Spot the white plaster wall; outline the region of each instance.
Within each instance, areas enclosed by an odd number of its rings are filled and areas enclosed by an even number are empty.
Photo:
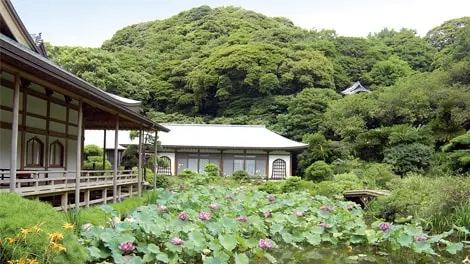
[[[5,129],[0,129],[0,169],[9,169],[10,167],[10,162],[11,142],[11,130]],[[21,165],[20,164],[20,162],[18,158],[17,160],[17,166]]]
[[[287,177],[292,176],[290,169],[291,171],[290,161],[291,163],[291,158],[290,154],[269,154],[269,177],[270,179],[272,174],[273,162],[277,159],[281,159],[285,161],[286,163],[286,175],[289,176]]]
[[[165,152],[160,152],[162,153],[158,153],[159,158],[160,157],[165,156],[169,158],[170,160],[170,167],[172,175],[175,175],[175,153]]]

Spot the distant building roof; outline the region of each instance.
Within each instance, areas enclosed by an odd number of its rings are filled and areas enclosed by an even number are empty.
[[[285,149],[302,149],[307,147],[308,145],[288,139],[271,131],[264,126],[252,125],[232,125],[210,124],[165,124],[165,127],[169,128],[171,132],[159,134],[159,140],[163,147],[181,148],[188,147],[212,148],[223,149]]]
[[[159,141],[163,147],[172,148],[198,148],[221,149],[251,149],[274,150],[298,150],[306,148],[309,145],[288,139],[271,131],[264,126],[244,125],[197,124],[162,124],[171,131],[167,133],[158,133]],[[103,147],[103,131],[91,130],[85,131],[85,145],[93,144]],[[138,138],[131,140],[129,135],[130,131],[118,131],[118,143],[120,147],[130,145],[138,144]],[[107,131],[106,149],[114,149],[114,131]]]
[[[350,94],[355,94],[361,92],[365,92],[370,93],[371,91],[366,88],[358,81],[353,84],[353,85],[346,89],[341,92],[341,94],[347,95]]]

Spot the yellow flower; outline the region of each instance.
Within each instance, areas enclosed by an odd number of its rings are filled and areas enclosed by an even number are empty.
[[[39,264],[39,263],[36,259],[33,259],[29,260],[28,264]]]
[[[31,234],[31,230],[29,229],[24,229],[22,227],[20,233],[24,235],[25,236],[29,234],[30,232]]]
[[[74,228],[74,225],[69,223],[67,223],[63,225],[63,228],[67,230],[70,230]]]
[[[51,242],[50,247],[54,249],[58,249],[61,245],[60,244],[55,242]]]
[[[348,245],[347,247],[347,251],[350,252],[352,252],[352,248],[353,250],[352,246]]]
[[[67,249],[65,247],[61,246],[59,246],[58,249],[59,252],[65,252]]]
[[[7,239],[10,244],[12,244],[16,242],[16,238],[12,237],[10,237],[8,238]]]
[[[25,264],[26,260],[27,260],[26,256],[24,256],[16,262],[18,263],[16,264]]]
[[[15,260],[10,260],[6,263],[11,264],[15,264]]]
[[[32,229],[34,230],[34,232],[38,233],[42,231],[42,230],[39,225],[35,225]]]
[[[59,241],[63,239],[64,238],[62,233],[56,232],[49,234],[49,239],[54,242],[57,241]]]

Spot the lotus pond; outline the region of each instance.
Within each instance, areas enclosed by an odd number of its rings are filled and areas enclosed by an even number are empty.
[[[177,192],[171,192],[160,190],[152,194],[149,205],[141,207],[122,218],[109,206],[101,206],[110,216],[110,226],[84,226],[81,235],[81,242],[87,247],[90,263],[271,263],[448,263],[461,262],[469,252],[467,248],[468,241],[451,242],[451,237],[458,233],[466,239],[470,232],[465,228],[458,227],[441,234],[428,234],[417,223],[397,224],[378,222],[368,225],[364,221],[362,209],[354,203],[333,200],[320,196],[313,197],[306,193],[298,192],[273,196],[263,192],[241,188],[235,189],[207,187],[200,186],[186,190],[182,189]]]

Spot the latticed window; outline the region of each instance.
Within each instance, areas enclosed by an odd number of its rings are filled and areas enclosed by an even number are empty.
[[[52,167],[64,167],[64,148],[62,144],[57,140],[50,144],[49,162],[49,166]]]
[[[26,148],[26,167],[43,167],[44,163],[44,146],[40,139],[36,138],[38,137],[33,137],[27,141]]]
[[[272,166],[272,177],[270,178],[277,179],[284,179],[286,176],[286,163],[284,160],[280,159],[276,159],[275,161],[274,159]]]
[[[170,158],[166,156],[162,156],[161,158],[160,156],[160,160],[163,161],[163,162],[165,166],[158,166],[157,170],[157,174],[166,175],[172,175],[171,170],[171,160]]]

